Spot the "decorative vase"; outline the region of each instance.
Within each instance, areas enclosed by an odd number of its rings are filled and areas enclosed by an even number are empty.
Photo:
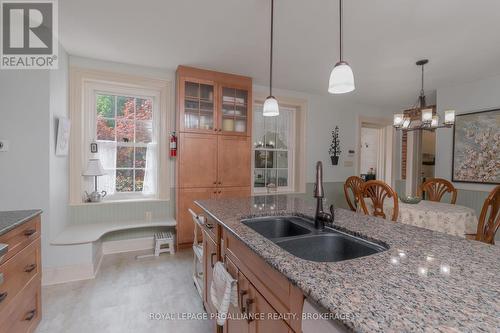
[[[338,165],[339,157],[340,156],[330,156],[331,158],[332,165]]]

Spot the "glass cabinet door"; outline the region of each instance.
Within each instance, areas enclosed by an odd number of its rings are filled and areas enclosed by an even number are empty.
[[[183,115],[183,128],[187,130],[198,131],[213,131],[215,128],[215,120],[214,85],[211,84],[184,80],[183,84],[184,88]]]
[[[228,132],[242,134],[246,134],[248,125],[248,90],[226,87],[222,87],[222,91],[221,96],[222,100],[221,127],[222,132]]]

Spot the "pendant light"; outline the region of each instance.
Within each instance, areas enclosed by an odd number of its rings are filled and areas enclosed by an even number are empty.
[[[329,83],[328,92],[334,94],[341,94],[350,92],[355,90],[354,76],[351,68],[347,62],[343,60],[343,28],[342,24],[343,12],[343,1],[339,0],[340,43],[340,61],[336,63],[332,71],[330,76]]]
[[[269,91],[269,95],[266,99],[263,106],[263,116],[279,116],[279,107],[277,99],[272,95],[272,84],[273,52],[273,29],[274,7],[274,0],[271,0],[271,23],[270,46],[270,70]]]

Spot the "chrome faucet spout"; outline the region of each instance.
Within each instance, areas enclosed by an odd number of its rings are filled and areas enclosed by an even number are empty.
[[[315,228],[323,231],[326,222],[330,223],[333,222],[333,204],[330,208],[331,214],[323,212],[323,200],[324,196],[323,181],[323,177],[322,162],[319,160],[316,164],[316,180],[314,190],[314,196],[317,200],[315,218]]]

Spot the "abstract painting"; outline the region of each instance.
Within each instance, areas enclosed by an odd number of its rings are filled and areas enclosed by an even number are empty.
[[[500,184],[500,109],[457,115],[456,118],[454,131],[453,152],[452,181],[457,182],[482,183],[485,184]]]

